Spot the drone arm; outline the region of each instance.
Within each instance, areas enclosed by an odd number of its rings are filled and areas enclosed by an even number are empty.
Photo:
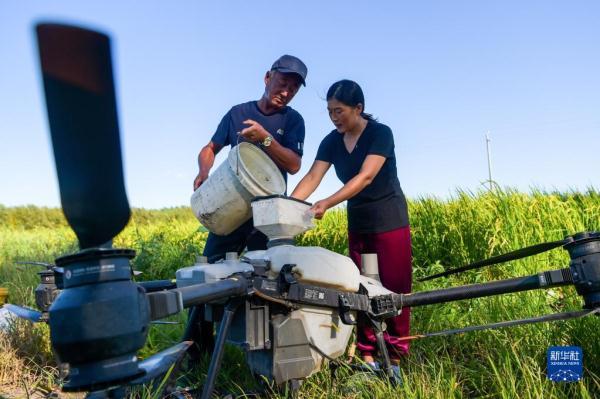
[[[175,289],[170,292],[179,292],[182,299],[183,307],[185,308],[231,297],[240,296],[245,296],[247,293],[247,288],[248,284],[246,279],[242,277],[231,277],[226,279],[214,282],[199,284]]]
[[[421,292],[412,294],[405,294],[398,298],[401,302],[401,307],[410,307],[427,305],[488,296],[559,286],[569,285],[573,283],[570,269],[558,269],[560,270],[549,271],[530,276],[496,281],[480,284],[461,286],[438,290]]]
[[[150,315],[151,320],[158,320],[178,313],[184,309],[198,305],[226,298],[244,296],[247,294],[247,280],[242,277],[232,277],[219,281],[199,284],[168,290],[153,292],[147,294],[150,306]]]

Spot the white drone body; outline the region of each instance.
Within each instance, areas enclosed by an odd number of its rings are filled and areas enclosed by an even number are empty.
[[[239,260],[236,253],[229,254],[222,262],[208,265],[202,258],[196,265],[177,270],[177,287],[218,281],[239,273],[258,272],[254,265],[266,266],[264,272],[266,284],[277,280],[285,265],[292,265],[291,274],[300,283],[357,294],[361,285],[368,290],[370,296],[390,294],[377,280],[361,275],[358,268],[350,258],[320,247],[303,247],[293,245],[293,237],[313,227],[306,203],[289,198],[276,196],[252,202],[252,207],[255,227],[269,237],[269,249],[246,252]],[[320,369],[325,357],[334,359],[344,354],[354,326],[343,323],[338,310],[325,307],[305,305],[287,308],[278,300],[253,296],[261,304],[248,300],[246,312],[237,312],[228,338],[229,342],[237,344],[246,351],[249,366],[254,373],[266,376],[280,383],[293,379],[306,378]],[[310,290],[304,295],[323,296],[322,292]],[[210,309],[207,313],[210,319]]]

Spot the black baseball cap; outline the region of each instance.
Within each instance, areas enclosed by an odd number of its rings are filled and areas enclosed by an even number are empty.
[[[272,64],[271,70],[278,71],[284,73],[294,73],[300,76],[302,84],[306,86],[305,80],[307,75],[307,68],[305,64],[298,58],[290,55],[283,55]]]

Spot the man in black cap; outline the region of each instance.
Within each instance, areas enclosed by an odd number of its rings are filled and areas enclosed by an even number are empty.
[[[265,73],[265,90],[259,101],[252,101],[234,106],[226,113],[208,144],[202,148],[198,156],[199,172],[194,181],[194,191],[207,179],[214,162],[215,155],[226,145],[235,146],[240,141],[249,141],[262,148],[276,164],[287,183],[287,173],[294,174],[300,169],[305,133],[304,121],[299,113],[287,105],[305,82],[307,71],[306,65],[299,58],[285,54],[275,61],[270,70]],[[251,219],[229,235],[219,236],[209,232],[203,254],[208,257],[211,263],[223,257],[227,251],[241,253],[246,246],[249,250],[266,249],[267,236],[254,229]]]
[[[198,156],[199,173],[194,181],[194,191],[206,180],[214,163],[215,155],[226,145],[235,146],[241,141],[251,142],[263,149],[276,164],[287,183],[287,173],[294,174],[300,169],[305,133],[304,121],[300,114],[287,105],[305,82],[307,71],[306,65],[296,57],[283,54],[266,73],[264,78],[265,90],[259,101],[251,101],[234,106],[225,114],[208,144],[202,148]],[[250,250],[266,249],[267,237],[254,228],[252,219],[224,237],[209,233],[203,253],[211,264],[224,257],[226,252],[234,252],[241,253],[246,246]],[[211,322],[204,321],[204,307],[198,307],[191,311],[184,340],[192,339],[197,345],[190,348],[189,355],[193,361],[197,361],[202,352],[211,352],[214,346],[213,327]]]

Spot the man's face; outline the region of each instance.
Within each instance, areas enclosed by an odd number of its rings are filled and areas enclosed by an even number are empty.
[[[271,105],[272,106],[277,109],[285,107],[293,98],[300,88],[301,82],[300,77],[293,73],[284,73],[276,71],[268,71],[265,77],[265,96]]]

